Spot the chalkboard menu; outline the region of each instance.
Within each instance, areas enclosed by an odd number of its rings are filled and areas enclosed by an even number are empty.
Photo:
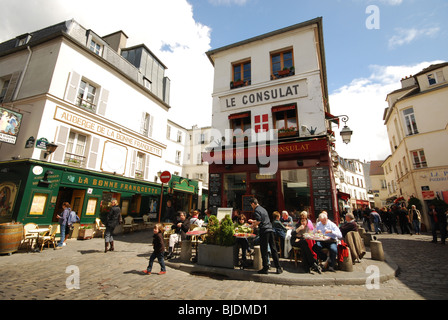
[[[314,211],[316,219],[322,211],[327,211],[329,220],[333,220],[334,216],[332,201],[332,197],[331,180],[329,169],[328,167],[315,167],[311,169],[311,177],[312,189],[314,201]]]
[[[242,198],[242,211],[245,212],[252,212],[254,211],[251,205],[250,200],[255,196],[251,195],[243,195]]]
[[[221,205],[221,193],[222,189],[221,178],[221,174],[210,174],[209,181],[209,206],[212,207],[220,207]],[[215,210],[211,209],[213,210],[211,211],[217,211]]]

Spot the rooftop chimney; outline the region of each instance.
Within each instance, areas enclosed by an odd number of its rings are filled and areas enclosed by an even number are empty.
[[[401,79],[402,88],[406,88],[411,87],[415,85],[416,85],[416,81],[414,77],[411,74],[411,76]]]
[[[114,50],[119,54],[121,54],[121,49],[126,47],[127,40],[128,38],[126,34],[122,31],[121,30],[101,38]]]

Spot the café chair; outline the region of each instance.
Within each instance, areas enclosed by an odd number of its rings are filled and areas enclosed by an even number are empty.
[[[150,227],[151,225],[151,223],[148,215],[144,214],[142,218],[143,218],[143,224],[145,229]]]
[[[21,246],[26,246],[29,251],[32,247],[35,240],[36,241],[38,237],[38,234],[36,233],[30,233],[29,230],[36,229],[38,228],[38,225],[34,223],[27,223],[24,227],[23,232],[24,230],[24,234],[22,242],[20,245]]]
[[[54,249],[56,246],[56,235],[59,228],[59,224],[54,224],[49,227],[50,230],[44,235],[39,237],[40,244],[41,246],[40,251],[42,251],[45,244],[47,244],[48,248],[50,247],[50,244],[52,244]]]
[[[137,225],[138,224],[134,224],[134,220],[133,217],[129,216],[128,216],[124,218],[123,230],[125,231],[126,230],[129,232],[134,231],[134,230]]]
[[[95,220],[95,233],[100,232],[101,232],[102,236],[103,239],[104,237],[104,236],[106,228],[101,222],[101,219],[97,218]]]

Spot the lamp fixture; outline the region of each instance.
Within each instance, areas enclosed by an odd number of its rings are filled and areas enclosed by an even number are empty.
[[[50,155],[55,152],[55,151],[57,148],[59,146],[53,143],[47,143],[46,146],[46,152],[44,154],[44,159],[45,159]]]
[[[333,118],[327,119],[331,121],[332,120],[339,119],[343,121],[344,122],[344,126],[342,130],[340,132],[341,137],[344,143],[347,144],[351,141],[351,137],[353,133],[353,132],[346,124],[346,123],[349,119],[350,118],[346,115],[342,115],[338,116],[334,116]]]

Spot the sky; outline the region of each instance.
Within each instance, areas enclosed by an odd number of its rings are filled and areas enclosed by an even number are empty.
[[[388,93],[401,88],[400,79],[415,74],[431,64],[448,61],[448,1],[442,0],[241,0],[122,0],[79,0],[75,1],[59,0],[0,0],[2,15],[0,22],[0,42],[73,18],[85,27],[101,35],[106,35],[122,29],[128,36],[128,46],[145,43],[168,68],[166,75],[171,79],[170,119],[187,129],[194,125],[205,126],[211,125],[213,78],[213,67],[204,52],[318,17],[322,17],[330,110],[333,115],[347,115],[349,119],[347,124],[353,131],[352,141],[347,146],[342,142],[336,124],[336,149],[341,157],[357,159],[362,161],[383,160],[391,153],[382,114],[387,106],[385,99]]]

